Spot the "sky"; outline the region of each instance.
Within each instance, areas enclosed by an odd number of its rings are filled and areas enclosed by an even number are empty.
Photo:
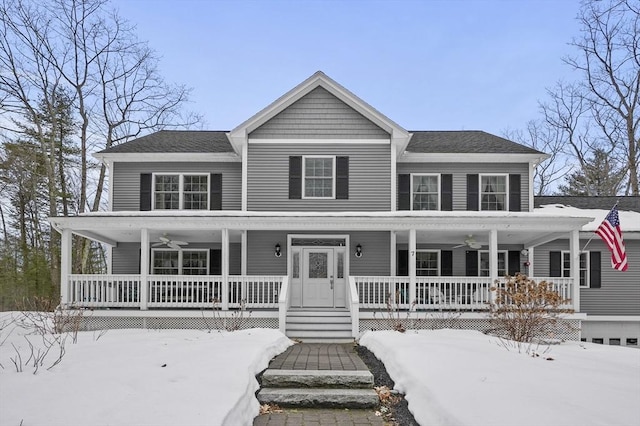
[[[335,1],[113,0],[112,5],[126,19],[136,26],[138,37],[146,41],[161,56],[160,71],[167,81],[183,84],[193,89],[191,109],[204,117],[204,130],[231,130],[317,71],[322,71],[407,130],[481,130],[500,135],[508,130],[523,129],[529,120],[539,118],[538,103],[558,80],[572,81],[578,77],[561,61],[564,56],[576,54],[568,43],[580,33],[576,18],[580,0],[513,0]]]

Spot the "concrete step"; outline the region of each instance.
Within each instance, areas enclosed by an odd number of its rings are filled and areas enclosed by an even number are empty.
[[[302,317],[308,316],[315,317],[345,317],[350,318],[350,311],[336,311],[330,310],[326,311],[314,310],[299,310],[301,311],[293,310],[289,310],[287,313],[287,317],[293,316]]]
[[[267,369],[262,376],[262,386],[273,388],[359,388],[372,389],[374,385],[373,375],[368,370],[350,371],[322,370],[277,370]]]
[[[275,404],[285,407],[322,407],[363,408],[378,406],[379,399],[376,393],[373,389],[329,389],[307,388],[262,388],[257,395],[258,401],[262,404]]]
[[[314,330],[286,330],[287,337],[296,338],[320,338],[324,337],[329,338],[353,338],[350,328],[349,330],[320,330],[316,329]]]
[[[302,343],[321,343],[325,344],[329,343],[338,344],[349,344],[354,343],[355,339],[352,337],[347,338],[345,337],[306,337],[302,338],[287,336],[292,339],[296,340]]]
[[[351,324],[351,317],[330,317],[326,316],[322,317],[306,316],[287,316],[286,323],[330,323]]]
[[[343,330],[351,331],[351,323],[315,323],[311,322],[297,323],[291,323],[287,322],[286,327],[286,331],[301,330],[327,330],[325,331],[334,330]]]

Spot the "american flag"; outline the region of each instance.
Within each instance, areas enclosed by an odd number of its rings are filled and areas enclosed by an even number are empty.
[[[614,269],[621,271],[626,271],[628,267],[627,258],[622,234],[617,206],[614,206],[597,229],[595,232],[604,242],[608,247],[611,252],[611,262]]]

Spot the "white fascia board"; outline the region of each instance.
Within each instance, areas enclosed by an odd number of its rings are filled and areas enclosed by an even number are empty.
[[[294,144],[298,145],[317,144],[327,145],[332,144],[383,144],[387,145],[391,143],[391,139],[317,139],[265,139],[251,138],[247,141],[251,144]]]
[[[105,163],[124,162],[241,162],[242,160],[240,156],[234,153],[199,153],[196,152],[192,153],[97,153],[92,155]]]
[[[495,154],[497,153],[408,153],[406,152],[398,157],[397,162],[402,163],[463,163],[467,162],[472,163],[515,163],[513,162],[528,163],[542,157],[539,154],[507,153]]]
[[[587,321],[608,322],[640,322],[640,315],[629,315],[631,316],[613,315],[610,316],[606,315],[587,315],[587,317],[583,320]]]

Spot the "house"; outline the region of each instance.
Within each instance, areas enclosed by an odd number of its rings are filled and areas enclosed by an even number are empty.
[[[160,131],[94,154],[109,167],[109,211],[49,219],[62,236],[61,295],[64,305],[93,309],[85,318],[86,327],[207,327],[207,319],[245,315],[246,325],[279,328],[293,338],[342,340],[356,337],[360,331],[382,327],[388,301],[402,309],[413,308],[409,318],[418,326],[428,327],[449,312],[456,312],[463,327],[483,329],[488,326],[483,310],[490,299],[492,282],[519,271],[541,279],[552,279],[556,289],[570,301],[575,313],[566,319],[565,338],[580,339],[579,325],[589,315],[581,311],[583,294],[591,310],[595,302],[586,287],[599,285],[606,273],[585,276],[580,261],[584,227],[595,219],[579,210],[569,215],[534,209],[533,170],[548,155],[483,131],[408,131],[324,74],[318,72],[230,131]],[[108,245],[108,272],[103,275],[71,274],[73,234]],[[639,240],[627,243],[635,253],[626,276],[634,276],[627,296],[638,297]],[[638,304],[624,312],[638,318]],[[599,263],[593,251],[590,266]],[[604,269],[607,257],[603,254],[599,261]]]

